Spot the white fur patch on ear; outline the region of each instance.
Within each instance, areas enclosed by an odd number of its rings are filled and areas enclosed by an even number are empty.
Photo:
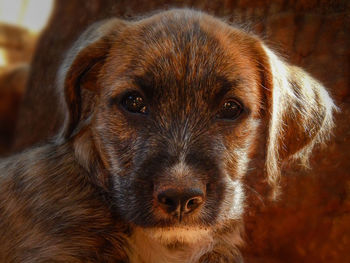
[[[281,165],[284,160],[293,159],[300,159],[305,165],[313,148],[317,143],[322,143],[329,138],[330,133],[333,126],[333,111],[338,110],[323,85],[317,81],[302,69],[288,64],[275,55],[270,49],[263,45],[262,47],[268,58],[265,66],[265,70],[270,72],[270,80],[267,80],[268,88],[271,92],[270,105],[270,120],[267,150],[266,167],[269,184],[274,187],[273,198],[277,197],[279,191],[278,188],[281,172]]]

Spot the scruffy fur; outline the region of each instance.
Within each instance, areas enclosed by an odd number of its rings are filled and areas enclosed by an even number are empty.
[[[258,38],[204,13],[185,9],[176,9],[134,21],[111,19],[96,23],[86,30],[67,54],[58,75],[58,96],[62,98],[62,106],[67,108],[66,122],[57,138],[45,145],[36,147],[1,161],[0,170],[0,262],[129,262],[133,263],[170,262],[243,262],[238,248],[242,243],[241,236],[245,197],[243,180],[251,159],[260,143],[264,142],[267,181],[271,186],[274,198],[278,195],[281,166],[284,161],[295,159],[306,161],[313,147],[326,140],[333,125],[332,114],[335,107],[325,88],[301,69],[284,62]],[[204,191],[204,203],[192,213],[174,218],[159,208],[154,194],[169,186],[178,189],[196,186]],[[145,98],[148,114],[128,113],[119,102],[128,91],[136,91]],[[242,113],[235,120],[223,120],[216,116],[227,99],[235,99],[243,105]]]

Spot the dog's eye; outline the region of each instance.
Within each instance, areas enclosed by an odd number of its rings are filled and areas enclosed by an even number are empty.
[[[122,104],[123,108],[132,113],[148,114],[148,110],[145,102],[143,98],[140,94],[136,92],[131,92],[133,93],[128,93],[123,97],[121,101],[121,106]]]
[[[221,108],[218,112],[216,116],[220,119],[224,119],[233,120],[239,117],[239,116],[242,112],[243,108],[241,104],[237,101],[232,99],[227,101],[226,101],[222,104]]]

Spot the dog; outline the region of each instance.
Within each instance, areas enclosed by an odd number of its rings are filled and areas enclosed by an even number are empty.
[[[239,249],[242,244],[243,216],[245,209],[245,186],[243,182],[252,158],[259,147],[264,149],[265,173],[274,199],[278,197],[282,163],[290,160],[299,159],[306,162],[314,146],[327,140],[333,126],[333,116],[336,106],[324,87],[300,68],[290,65],[277,55],[256,36],[202,12],[186,9],[175,9],[132,21],[125,21],[114,18],[95,23],[83,33],[66,55],[57,78],[57,92],[67,113],[65,123],[57,137],[48,142],[2,160],[0,166],[0,262],[129,262],[133,263],[170,262],[243,262]]]

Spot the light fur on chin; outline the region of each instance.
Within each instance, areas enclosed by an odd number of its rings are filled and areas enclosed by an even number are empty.
[[[149,236],[152,239],[159,242],[164,245],[167,245],[177,243],[188,245],[195,244],[211,237],[211,231],[205,228],[195,227],[171,227],[167,228],[158,228],[144,229],[145,234]]]
[[[211,230],[199,227],[180,227],[158,228],[151,228],[147,229],[138,227],[135,227],[132,235],[129,240],[130,249],[129,253],[130,263],[150,263],[154,262],[161,263],[178,263],[182,262],[191,263],[197,262],[200,257],[212,249],[214,241],[213,239]]]

